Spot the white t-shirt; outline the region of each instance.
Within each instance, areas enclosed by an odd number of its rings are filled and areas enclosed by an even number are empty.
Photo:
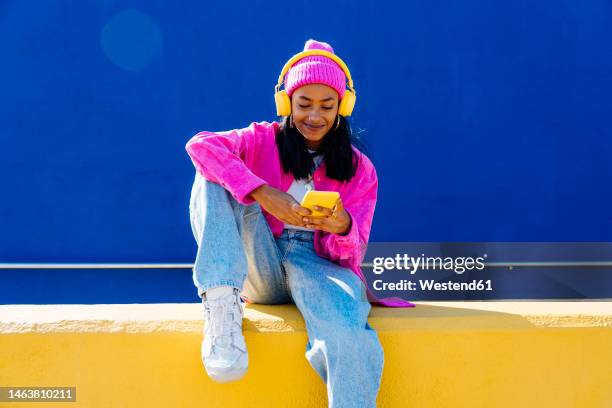
[[[303,200],[302,199],[308,190],[307,185],[309,186],[311,190],[314,190],[314,185],[311,180],[300,179],[298,180],[294,180],[287,192],[289,194],[299,203]],[[315,231],[315,229],[302,227],[289,224],[284,224],[284,229],[290,229],[310,231]],[[315,169],[319,166],[323,158],[321,154],[314,156]],[[308,149],[309,153],[315,153],[316,151]]]

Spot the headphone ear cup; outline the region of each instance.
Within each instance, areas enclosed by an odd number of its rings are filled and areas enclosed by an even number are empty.
[[[275,99],[277,114],[277,116],[287,116],[291,114],[291,103],[290,99],[285,90],[275,92]]]
[[[342,116],[347,117],[351,115],[355,105],[356,100],[356,96],[351,90],[346,90],[344,96],[340,102],[338,114]]]

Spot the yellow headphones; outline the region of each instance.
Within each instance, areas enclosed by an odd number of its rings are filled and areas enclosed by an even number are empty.
[[[279,76],[277,84],[275,87],[275,101],[278,116],[287,116],[291,114],[291,101],[285,90],[280,91],[280,87],[283,85],[285,73],[299,60],[307,56],[316,55],[328,57],[337,63],[343,69],[348,81],[348,90],[346,90],[340,102],[338,113],[339,115],[347,117],[351,115],[356,101],[356,94],[350,72],[344,62],[333,53],[323,50],[307,50],[299,53],[293,56],[284,66]]]

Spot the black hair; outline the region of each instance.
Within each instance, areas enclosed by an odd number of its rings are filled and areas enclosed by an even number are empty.
[[[280,130],[276,136],[276,141],[282,166],[285,172],[291,172],[295,179],[305,179],[314,172],[315,166],[313,158],[316,154],[322,153],[327,177],[341,181],[350,181],[355,174],[359,164],[359,159],[351,147],[352,144],[363,153],[366,148],[362,140],[352,132],[348,119],[340,115],[339,127],[335,129],[336,123],[335,121],[328,133],[323,137],[317,153],[311,154],[308,150],[304,136],[294,127],[289,127],[289,115],[282,119]]]

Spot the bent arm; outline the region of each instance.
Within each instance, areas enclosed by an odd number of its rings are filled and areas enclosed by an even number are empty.
[[[377,199],[378,182],[375,169],[372,167],[356,180],[352,180],[350,190],[346,191],[342,200],[345,209],[351,218],[351,224],[347,233],[342,235],[329,233],[322,231],[317,231],[321,238],[315,241],[315,248],[319,255],[337,262],[343,266],[353,268],[361,264],[366,252]]]
[[[212,132],[204,131],[196,134],[186,143],[186,149],[196,169],[208,180],[219,184],[229,191],[238,202],[247,205],[253,204],[255,200],[249,195],[252,191],[266,183],[266,181],[254,174],[245,164],[244,159],[249,151],[257,148],[257,139],[256,124],[254,123],[246,128],[222,132]]]

